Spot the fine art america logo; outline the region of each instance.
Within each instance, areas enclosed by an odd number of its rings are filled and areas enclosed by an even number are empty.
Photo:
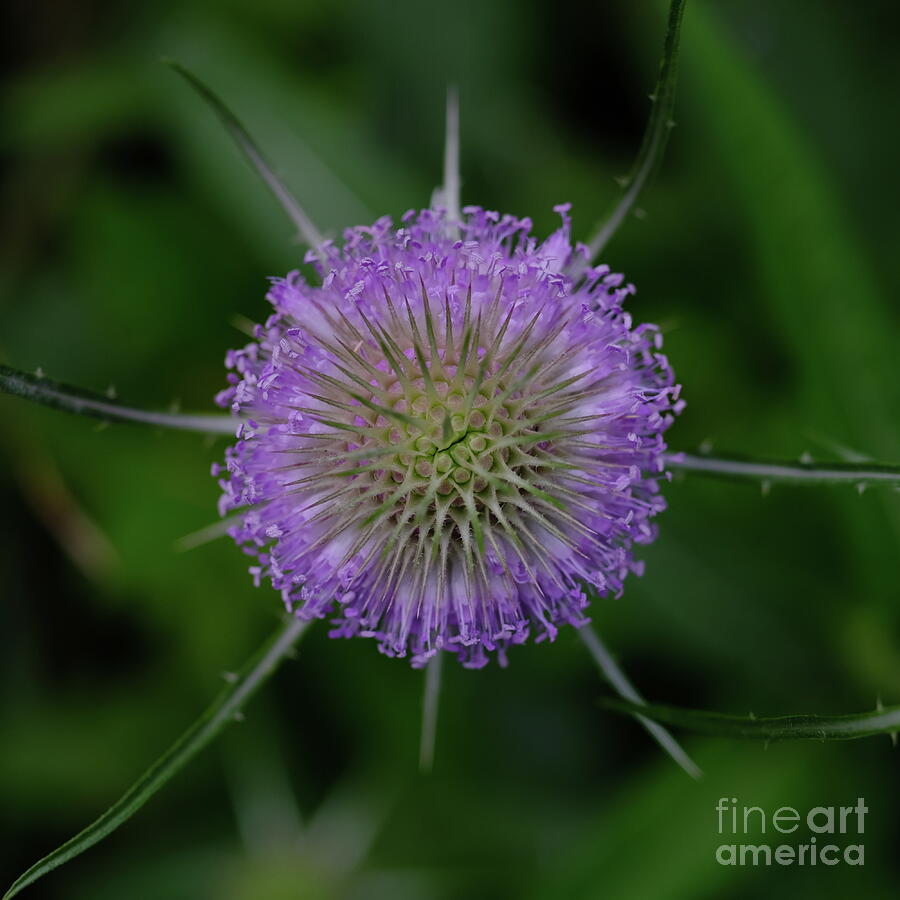
[[[750,835],[765,835],[763,843],[721,843],[714,854],[718,863],[725,866],[750,865],[812,866],[819,865],[833,866],[840,864],[864,866],[864,846],[860,839],[865,830],[865,816],[869,810],[861,796],[854,806],[816,806],[804,812],[789,806],[780,807],[770,814],[758,806],[739,806],[736,798],[721,798],[716,806],[718,834],[737,841]]]

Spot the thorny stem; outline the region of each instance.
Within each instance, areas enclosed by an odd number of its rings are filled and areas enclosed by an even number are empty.
[[[71,413],[89,416],[109,422],[132,422],[211,434],[224,434],[233,435],[240,420],[228,415],[208,414],[193,415],[148,411],[123,406],[105,397],[53,381],[41,375],[31,375],[0,364],[0,391]]]
[[[233,435],[242,418],[220,414],[184,414],[150,411],[124,406],[106,397],[51,380],[42,375],[26,373],[0,364],[0,391],[71,413],[93,417],[108,422],[130,422],[201,433]],[[900,465],[872,463],[829,463],[760,461],[734,456],[711,456],[673,452],[664,454],[665,465],[672,469],[719,477],[770,483],[874,485],[900,486]]]
[[[886,734],[893,740],[900,729],[900,706],[884,707],[879,703],[874,711],[847,715],[829,716],[807,714],[776,717],[737,716],[669,706],[639,704],[613,698],[602,700],[603,706],[614,711],[638,716],[707,735],[735,738],[764,740],[768,742],[787,740],[813,741],[848,740]]]
[[[900,487],[900,466],[874,463],[838,463],[818,464],[803,462],[767,462],[738,457],[704,456],[682,453],[669,453],[664,456],[665,463],[668,467],[706,475],[760,482],[764,484],[778,482],[800,484],[845,484],[863,486],[876,483]]]
[[[590,259],[596,259],[634,206],[648,179],[662,158],[669,132],[673,124],[671,117],[673,111],[677,76],[677,62],[685,0],[671,0],[668,23],[660,69],[653,97],[653,104],[644,136],[624,193],[606,220],[599,224],[594,234],[588,242]]]

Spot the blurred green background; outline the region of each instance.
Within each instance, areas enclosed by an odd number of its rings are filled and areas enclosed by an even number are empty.
[[[13,1],[5,11],[0,266],[0,354],[7,363],[151,407],[206,409],[223,381],[223,353],[246,340],[234,325],[266,316],[265,278],[293,268],[301,257],[285,219],[206,109],[157,58],[175,56],[221,92],[265,148],[320,226],[332,231],[427,203],[440,171],[445,84],[461,86],[464,201],[533,216],[541,234],[556,225],[552,205],[570,199],[581,236],[608,209],[640,139],[663,35],[663,4],[612,0],[584,7],[546,2],[206,0],[118,3],[97,0]],[[114,836],[24,894],[33,898],[279,900],[283,898],[681,898],[896,897],[900,888],[899,758],[886,738],[845,744],[757,745],[685,737],[708,777],[695,785],[634,724],[597,708],[605,686],[571,629],[554,644],[513,649],[509,670],[446,667],[434,774],[416,774],[422,674],[378,654],[372,641],[330,641],[318,627],[238,724]],[[675,128],[664,167],[641,201],[647,215],[627,222],[604,255],[639,286],[631,308],[637,319],[659,321],[690,406],[670,433],[672,447],[839,459],[850,453],[900,461],[898,91],[895,4],[688,0]],[[177,539],[215,521],[216,486],[208,471],[223,442],[126,426],[107,428],[0,397],[0,882],[5,883],[104,809],[214,696],[223,671],[238,665],[275,626],[281,603],[268,589],[252,589],[244,557],[227,539],[178,553]],[[594,603],[594,623],[649,699],[737,713],[849,712],[900,701],[900,499],[895,492],[754,487],[690,478],[671,484],[658,542],[642,551],[648,574],[629,583],[624,598]],[[869,803],[865,868],[723,868],[715,863],[717,798],[766,807]]]

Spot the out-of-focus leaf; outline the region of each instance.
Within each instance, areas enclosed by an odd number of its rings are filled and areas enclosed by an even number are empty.
[[[727,840],[716,831],[715,805],[720,796],[733,796],[738,789],[752,803],[767,808],[789,795],[791,803],[801,804],[812,791],[816,778],[797,751],[765,754],[750,745],[729,745],[730,753],[708,748],[698,758],[707,777],[701,782],[692,782],[673,769],[659,765],[641,777],[621,782],[613,796],[605,795],[596,813],[573,832],[552,869],[534,883],[528,896],[534,900],[601,900],[607,896],[622,900],[693,900],[730,895],[741,882],[746,886],[756,875],[752,868],[728,868],[715,864],[715,848]]]
[[[228,685],[214,702],[201,716],[131,787],[117,802],[81,832],[33,865],[14,882],[3,896],[3,900],[8,900],[51,871],[69,861],[102,840],[126,821],[228,725],[240,716],[243,707],[287,656],[306,629],[308,623],[292,618],[251,657],[241,670],[230,678]]]
[[[900,380],[885,381],[883,373],[897,352],[897,330],[867,264],[866,256],[844,214],[828,176],[809,141],[794,124],[764,79],[735,47],[707,9],[698,4],[685,37],[684,57],[695,109],[702,112],[702,124],[719,150],[739,204],[733,211],[734,224],[750,244],[759,281],[759,298],[772,325],[780,331],[800,372],[807,413],[805,423],[822,428],[842,424],[841,440],[887,460],[900,456]]]
[[[111,133],[120,133],[146,116],[147,93],[142,68],[135,60],[122,57],[100,58],[72,65],[60,66],[23,76],[8,85],[3,103],[4,128],[0,145],[7,149],[23,150],[44,148],[49,144],[71,146],[77,142],[92,141]]]

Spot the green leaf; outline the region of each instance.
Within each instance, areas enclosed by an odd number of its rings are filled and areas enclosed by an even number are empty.
[[[740,456],[718,457],[680,453],[670,453],[665,456],[666,463],[669,467],[709,476],[740,480],[760,482],[764,484],[781,483],[812,485],[841,484],[862,487],[873,485],[900,487],[900,465],[872,463],[838,463],[818,464],[810,462],[777,462],[757,460]]]
[[[0,391],[67,412],[97,418],[107,422],[132,422],[169,428],[215,434],[233,434],[239,420],[229,415],[205,414],[192,415],[149,411],[126,407],[106,397],[71,386],[53,381],[40,374],[29,374],[0,364]]]
[[[648,718],[657,722],[709,735],[743,739],[758,739],[768,741],[820,741],[849,740],[882,734],[895,735],[900,728],[900,706],[880,707],[873,711],[839,716],[828,716],[807,714],[765,718],[753,716],[739,716],[660,705],[643,705],[616,698],[608,698],[601,701],[604,707],[613,711]]]
[[[129,789],[123,796],[89,826],[36,863],[14,882],[1,900],[8,900],[52,870],[69,861],[103,839],[125,822],[197,754],[239,716],[241,709],[289,654],[306,629],[308,623],[292,618],[254,654],[213,703]]]
[[[815,139],[797,125],[761,59],[748,59],[724,26],[716,4],[698,5],[685,41],[684,66],[707,150],[720,158],[727,192],[733,199],[734,234],[754,271],[753,295],[759,299],[758,315],[776,332],[790,356],[792,376],[799,392],[794,418],[798,432],[813,427],[883,459],[896,459],[900,450],[900,383],[894,375],[896,328],[891,304],[876,276],[867,246],[860,240]],[[879,493],[880,502],[843,509],[833,520],[845,533],[858,558],[854,578],[860,602],[848,615],[858,615],[860,607],[884,606],[884,615],[895,615],[884,585],[884,567],[894,563],[900,530],[900,507],[889,493]]]
[[[809,416],[818,429],[828,428],[846,443],[871,449],[874,455],[892,459],[897,451],[900,385],[889,368],[896,355],[896,334],[892,308],[875,277],[865,244],[861,243],[815,140],[798,126],[774,85],[769,82],[764,60],[751,60],[722,22],[722,4],[698,4],[692,12],[691,27],[685,38],[684,69],[707,153],[718,153],[727,182],[722,187],[734,193],[733,231],[755,272],[754,290],[767,323],[779,331],[790,353]]]
[[[624,193],[606,220],[598,224],[595,232],[588,242],[591,260],[596,258],[603,249],[632,209],[649,178],[661,161],[670,131],[674,124],[672,120],[677,79],[677,65],[685,0],[671,0],[667,29],[657,82],[652,98],[653,104],[645,132],[631,172],[627,179]]]

